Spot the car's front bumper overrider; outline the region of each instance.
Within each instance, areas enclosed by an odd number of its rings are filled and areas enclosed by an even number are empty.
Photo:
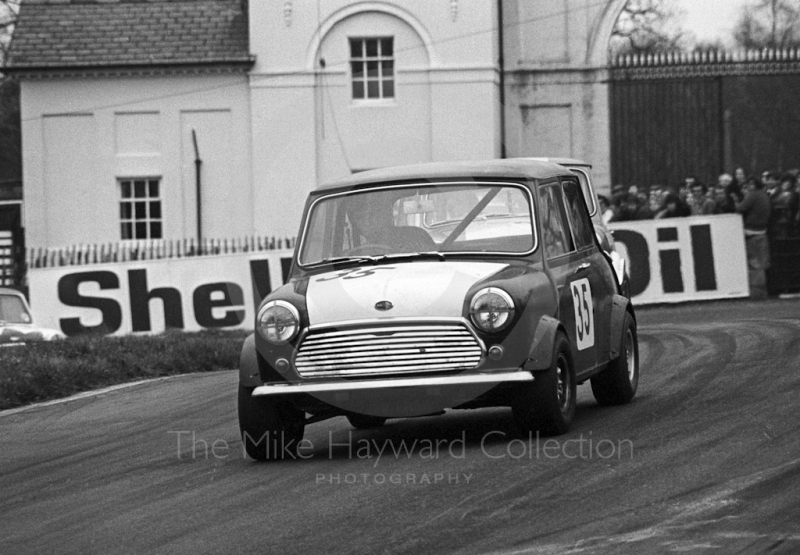
[[[534,382],[534,376],[530,371],[520,371],[474,374],[462,374],[454,376],[373,379],[355,380],[320,381],[296,383],[267,384],[255,388],[252,395],[257,396],[283,395],[300,393],[311,394],[317,393],[380,390],[395,388],[457,387],[467,385],[485,384],[489,386],[504,383]]]

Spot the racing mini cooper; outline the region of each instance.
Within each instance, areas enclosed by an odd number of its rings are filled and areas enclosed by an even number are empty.
[[[636,394],[639,376],[636,318],[630,299],[624,295],[610,258],[596,235],[578,176],[560,164],[531,159],[476,162],[437,163],[363,172],[313,191],[307,201],[287,283],[269,294],[262,302],[256,316],[255,333],[245,341],[241,357],[238,408],[241,435],[248,455],[256,459],[281,458],[302,439],[305,425],[336,416],[345,416],[355,428],[378,427],[389,418],[441,414],[444,410],[508,406],[519,428],[552,436],[568,431],[576,409],[576,386],[588,380],[600,405],[627,404]]]

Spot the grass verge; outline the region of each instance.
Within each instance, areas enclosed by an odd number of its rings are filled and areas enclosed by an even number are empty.
[[[239,331],[206,331],[194,333],[170,332],[153,336],[92,336],[76,337],[61,341],[40,343],[0,349],[0,410],[12,408],[36,402],[66,397],[81,392],[122,383],[163,376],[237,368],[242,344],[248,333]]]

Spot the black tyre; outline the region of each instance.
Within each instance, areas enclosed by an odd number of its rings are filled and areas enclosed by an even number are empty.
[[[639,373],[638,339],[635,321],[630,314],[626,313],[624,324],[622,340],[618,357],[610,362],[607,368],[591,379],[591,386],[594,397],[600,405],[618,405],[630,402],[635,395],[638,387]]]
[[[576,382],[569,343],[565,335],[560,332],[556,335],[553,350],[553,359],[550,367],[547,371],[535,374],[535,381],[523,388],[516,403],[512,408],[515,421],[524,431],[537,431],[544,435],[560,435],[569,431],[576,409]]]
[[[239,386],[238,409],[240,433],[247,455],[256,460],[292,459],[296,457],[298,444],[303,439],[305,414],[282,401],[267,397],[252,397],[252,388]]]
[[[354,413],[347,415],[348,422],[356,429],[368,429],[377,428],[383,426],[387,419],[386,417],[383,417],[368,415]]]

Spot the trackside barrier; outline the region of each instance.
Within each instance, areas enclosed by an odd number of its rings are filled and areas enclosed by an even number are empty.
[[[158,333],[171,329],[194,331],[211,328],[252,329],[258,303],[273,289],[284,283],[289,270],[293,251],[285,247],[281,249],[198,256],[163,258],[157,257],[119,262],[79,264],[29,269],[28,278],[31,305],[35,321],[43,327],[61,330],[68,335],[91,333],[109,334]]]
[[[614,236],[618,251],[627,260],[631,284],[631,294],[635,305],[640,305],[744,297],[749,296],[747,264],[741,216],[733,214],[610,223],[608,227]]]
[[[114,248],[105,249],[109,262],[95,262],[94,253],[101,250],[84,247],[58,253],[45,253],[46,267],[31,256],[28,275],[31,305],[38,325],[61,330],[68,335],[87,333],[117,334],[138,333],[159,333],[171,328],[192,331],[210,328],[234,328],[252,329],[257,305],[267,293],[285,282],[291,261],[293,240],[261,243],[266,250],[258,250],[258,241],[235,247],[233,252],[197,256],[198,250],[166,250],[139,248],[135,259],[126,250],[124,261],[113,261]],[[614,223],[610,225],[621,254],[627,259],[634,302],[639,305],[741,297],[748,296],[747,268],[741,219],[738,215],[715,216]]]

